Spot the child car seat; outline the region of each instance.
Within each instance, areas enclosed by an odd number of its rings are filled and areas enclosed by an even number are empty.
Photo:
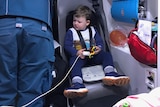
[[[90,82],[84,83],[86,87],[89,91],[86,96],[79,98],[72,99],[73,103],[76,107],[90,107],[88,106],[97,107],[110,107],[115,103],[122,98],[126,97],[128,95],[128,91],[127,87],[123,87],[109,86],[105,86],[101,81],[98,81],[94,82]],[[67,30],[67,26],[69,26],[68,29],[70,26],[66,24],[68,23],[73,23],[68,21],[67,16],[70,11],[72,11],[78,6],[83,4],[93,9],[94,12],[94,10],[92,6],[92,2],[89,0],[57,0],[57,6],[58,24],[58,34],[59,42],[62,46],[62,53],[61,53],[64,58],[64,59],[68,60],[67,59],[64,52],[63,47],[64,37]]]

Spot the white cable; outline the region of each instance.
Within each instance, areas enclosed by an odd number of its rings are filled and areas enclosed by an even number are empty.
[[[54,90],[63,82],[65,82],[63,81],[67,78],[75,64],[76,64],[77,61],[80,56],[78,56],[75,60],[71,67],[70,68],[65,76],[57,85],[46,92],[35,98],[26,104],[21,107],[27,107],[28,106],[40,98],[46,95]]]

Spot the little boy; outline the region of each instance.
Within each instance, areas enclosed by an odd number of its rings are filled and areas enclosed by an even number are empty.
[[[102,39],[100,35],[97,31],[93,26],[90,26],[90,24],[92,12],[87,6],[80,6],[75,10],[75,14],[73,16],[73,28],[70,28],[65,35],[64,46],[65,51],[69,57],[69,65],[71,66],[75,60],[78,56],[80,57],[74,66],[71,72],[71,76],[72,86],[64,90],[64,95],[69,98],[81,97],[85,95],[88,91],[88,89],[84,86],[82,76],[81,68],[87,64],[100,64],[102,65],[104,70],[105,76],[102,80],[105,85],[109,85],[122,86],[128,84],[130,79],[128,78],[130,77],[120,75],[116,72],[114,70],[113,60],[111,55],[109,52],[105,52],[104,50],[103,43]],[[94,54],[92,58],[90,58],[86,56],[83,55],[83,51],[90,50],[90,48],[94,46],[95,47]]]

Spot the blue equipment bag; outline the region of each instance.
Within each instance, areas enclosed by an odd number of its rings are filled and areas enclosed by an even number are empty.
[[[113,18],[114,19],[121,22],[133,23],[133,25],[138,18],[138,12],[139,0],[113,0],[112,3],[111,10],[111,14]]]

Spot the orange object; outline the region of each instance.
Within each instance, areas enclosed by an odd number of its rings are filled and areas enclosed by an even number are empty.
[[[110,34],[110,39],[112,44],[116,46],[124,46],[127,42],[128,38],[126,36],[122,31],[118,30],[113,30]]]

